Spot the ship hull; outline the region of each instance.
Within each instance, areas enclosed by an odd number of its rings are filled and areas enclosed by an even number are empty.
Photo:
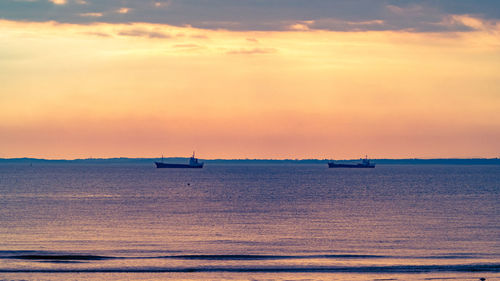
[[[373,164],[366,165],[364,164],[342,164],[332,163],[328,163],[329,168],[375,168],[375,165]]]
[[[203,163],[198,164],[194,165],[184,164],[171,164],[167,163],[155,162],[156,167],[159,168],[203,168]]]

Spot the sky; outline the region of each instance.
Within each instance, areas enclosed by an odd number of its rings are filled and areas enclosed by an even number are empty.
[[[435,158],[500,157],[500,2],[485,0],[376,0],[345,0],[335,1],[313,0],[179,0],[161,1],[91,0],[0,0],[0,158],[29,157],[56,159],[131,157],[189,156],[194,150],[200,158],[348,159],[368,156],[372,158]]]

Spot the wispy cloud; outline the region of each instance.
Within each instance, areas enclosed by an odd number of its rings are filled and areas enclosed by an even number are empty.
[[[201,48],[200,47],[200,46],[196,44],[178,44],[174,45],[174,48],[191,49]]]
[[[105,37],[111,37],[111,35],[107,33],[101,32],[84,32],[81,34],[92,35],[90,36]]]
[[[206,39],[210,38],[206,35],[200,34],[194,34],[190,36],[191,38],[198,39]]]
[[[154,2],[154,6],[158,8],[164,8],[170,6],[172,2],[171,0],[167,1],[156,1]]]
[[[290,26],[289,24],[289,28],[290,30],[301,31],[306,31],[310,30],[310,26],[315,23],[313,22],[315,21],[302,21],[300,22],[291,24]]]
[[[391,12],[397,15],[402,16],[409,16],[417,15],[423,12],[424,8],[420,5],[414,4],[413,5],[407,6],[387,5],[386,8]]]
[[[247,38],[245,39],[249,42],[255,43],[259,43],[258,39],[254,38]]]
[[[497,29],[497,24],[500,28],[500,23],[496,21],[492,21],[480,19],[469,15],[450,15],[443,18],[443,20],[438,24],[451,29],[456,29],[460,27],[473,30],[493,30]]]
[[[132,9],[125,7],[121,7],[123,8],[118,9],[116,12],[120,14],[126,14],[130,12],[131,10]]]
[[[351,21],[341,20],[333,18],[326,18],[315,21],[311,21],[310,23],[306,23],[307,28],[303,30],[322,30],[345,31],[359,31],[382,30],[387,30],[392,29],[386,21],[380,19],[376,19],[363,21]]]
[[[153,31],[141,29],[133,29],[129,30],[124,30],[118,33],[118,35],[125,36],[141,37],[152,38],[162,39],[171,38],[172,36],[166,33],[158,31]]]
[[[68,2],[65,0],[48,0],[51,2],[56,5],[64,5]]]
[[[98,18],[103,16],[103,13],[97,12],[91,12],[87,13],[80,13],[80,16],[83,17]]]
[[[252,48],[250,49],[243,49],[233,50],[226,52],[227,54],[234,55],[245,55],[264,54],[270,54],[275,53],[278,51],[276,49],[272,48]]]

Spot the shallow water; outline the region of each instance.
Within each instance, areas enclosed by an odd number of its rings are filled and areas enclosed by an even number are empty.
[[[397,166],[381,165],[374,169],[329,169],[324,165],[207,165],[202,169],[155,169],[152,164],[111,164],[44,163],[31,166],[24,164],[0,164],[0,280],[310,280],[375,280],[380,279],[415,280],[447,279],[470,280],[500,280],[500,170],[500,166],[406,165]]]

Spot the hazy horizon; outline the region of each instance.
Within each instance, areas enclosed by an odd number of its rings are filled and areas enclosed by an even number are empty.
[[[110,160],[135,160],[139,161],[144,160],[153,160],[162,159],[169,160],[189,159],[189,156],[140,157],[119,157],[98,157],[76,158],[50,158],[28,157],[0,157],[0,160],[6,161],[11,160],[29,160],[52,161],[84,161],[101,160],[105,161]],[[335,160],[342,161],[354,161],[366,158],[365,157],[351,158],[277,158],[205,158],[196,156],[196,158],[206,161],[274,161],[278,162],[283,161],[298,162]],[[378,160],[382,161],[386,160],[391,161],[419,161],[438,160],[449,161],[488,160],[498,160],[500,157],[480,157],[460,158],[454,157],[432,158],[408,157],[410,158],[389,158],[385,157],[377,158],[367,158],[371,160]]]

